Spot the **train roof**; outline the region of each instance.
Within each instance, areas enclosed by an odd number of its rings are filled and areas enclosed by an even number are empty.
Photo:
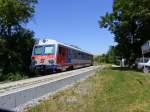
[[[74,45],[64,44],[66,43],[61,42],[51,39],[38,39],[35,44],[36,45],[46,45],[53,44],[57,44],[70,48],[77,50],[82,52],[87,53],[91,55],[93,55],[93,54],[86,51]]]

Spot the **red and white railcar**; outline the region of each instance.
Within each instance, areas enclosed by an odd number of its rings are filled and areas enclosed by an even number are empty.
[[[42,71],[47,70],[62,70],[78,68],[93,65],[93,56],[92,54],[82,50],[79,48],[69,45],[59,42],[55,40],[49,39],[42,39],[37,41],[33,48],[32,54],[32,58],[31,68],[34,70],[38,70]]]

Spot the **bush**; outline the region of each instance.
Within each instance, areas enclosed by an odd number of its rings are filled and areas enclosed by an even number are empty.
[[[8,80],[13,81],[24,79],[26,79],[28,77],[26,76],[25,75],[18,72],[14,73],[10,73],[6,75],[9,76],[7,78]]]
[[[2,46],[3,46],[1,51],[0,54],[0,65],[2,65],[2,77],[1,75],[0,80],[19,79],[22,77],[18,74],[22,73],[26,75],[28,77],[33,74],[28,73],[30,72],[29,68],[31,61],[31,59],[32,49],[35,41],[33,37],[33,32],[32,32],[28,30],[23,29],[13,35],[11,38],[5,38],[4,44],[0,44]],[[11,77],[6,77],[9,76]],[[15,76],[16,75],[18,76]]]

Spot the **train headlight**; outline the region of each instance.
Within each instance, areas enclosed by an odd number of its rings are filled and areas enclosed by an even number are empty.
[[[37,61],[36,60],[32,60],[32,64],[35,65],[37,64]]]
[[[50,60],[49,61],[50,64],[54,64],[54,60],[52,59]]]
[[[37,61],[35,60],[34,64],[37,64]]]

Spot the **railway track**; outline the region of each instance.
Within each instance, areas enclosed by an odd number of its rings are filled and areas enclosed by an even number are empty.
[[[28,79],[12,82],[1,84],[0,85],[0,108],[10,109],[14,109],[15,108],[21,104],[23,104],[33,99],[39,98],[40,97],[50,92],[53,92],[63,87],[64,86],[71,84],[81,79],[85,78],[90,74],[95,72],[99,67],[95,66],[90,66],[92,67],[88,67],[80,69],[64,72],[51,75],[44,76],[35,78]]]

